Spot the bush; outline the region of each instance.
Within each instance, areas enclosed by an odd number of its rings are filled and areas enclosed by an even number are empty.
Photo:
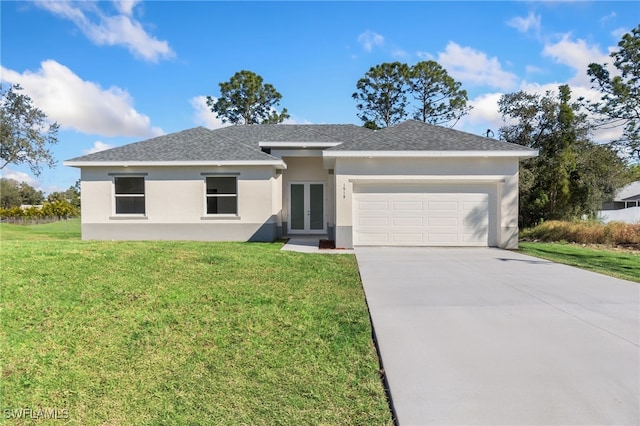
[[[44,202],[42,209],[42,213],[46,216],[56,216],[60,218],[74,217],[79,215],[79,209],[67,201],[65,200],[57,200],[50,202]]]
[[[14,207],[7,209],[0,208],[0,217],[5,218],[13,217],[14,218],[18,217],[32,219],[36,219],[46,217],[56,217],[61,218],[77,217],[81,214],[79,208],[64,200],[56,200],[52,202],[44,202],[41,208],[33,206],[24,209],[19,207]]]
[[[612,241],[618,244],[640,244],[640,224],[631,225],[620,222],[610,222],[605,228],[605,235],[607,240]]]
[[[598,222],[556,221],[547,221],[533,228],[526,229],[521,232],[521,238],[529,240],[537,240],[545,242],[556,242],[563,241],[584,244],[609,244],[613,245],[624,244],[640,244],[640,224],[628,224],[620,222],[611,222],[606,225]]]
[[[24,213],[23,209],[19,207],[12,207],[10,208],[0,208],[0,217],[4,218],[11,217],[22,217]]]

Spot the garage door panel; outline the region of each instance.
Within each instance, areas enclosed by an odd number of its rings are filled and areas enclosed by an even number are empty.
[[[361,231],[358,235],[358,239],[359,243],[364,244],[388,244],[390,241],[388,233],[384,232]]]
[[[391,219],[393,227],[415,227],[422,228],[424,224],[424,217],[392,217]]]
[[[385,201],[359,201],[358,206],[361,211],[376,211],[383,210],[385,211],[389,209],[389,202]]]
[[[489,197],[486,187],[482,190],[477,187],[472,188],[474,192],[452,192],[456,190],[462,191],[462,185],[438,185],[433,188],[422,186],[420,192],[415,188],[395,187],[396,192],[384,192],[379,188],[368,188],[366,192],[354,191],[354,219],[353,240],[355,245],[475,246],[488,246],[489,220]],[[387,185],[385,188],[390,191],[395,188]]]
[[[488,219],[485,212],[479,211],[475,211],[470,213],[468,211],[462,218],[462,226],[478,226],[482,224],[486,224]]]
[[[392,200],[392,211],[417,211],[419,212],[423,210],[423,203],[420,201],[400,201]]]
[[[428,241],[431,243],[441,243],[439,244],[446,243],[453,244],[458,243],[458,232],[432,232],[428,234]]]
[[[395,232],[397,233],[393,233],[392,242],[398,244],[420,244],[424,242],[424,238],[423,233],[419,232],[411,233],[399,233]]]
[[[458,225],[459,219],[455,217],[450,217],[445,216],[441,217],[428,217],[428,226],[435,227],[444,227],[442,226],[451,227],[457,227]]]
[[[466,201],[462,202],[462,210],[466,212],[470,212],[477,210],[482,210],[484,213],[485,204],[485,200],[475,200],[473,201]]]
[[[389,217],[359,217],[358,220],[358,225],[362,227],[387,227],[389,224]]]
[[[457,212],[459,207],[458,202],[456,201],[428,201],[428,210],[439,211],[444,211]]]

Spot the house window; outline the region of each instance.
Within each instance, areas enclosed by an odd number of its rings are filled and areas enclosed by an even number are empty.
[[[218,214],[237,214],[237,178],[234,176],[208,176],[206,179],[206,213],[211,215]]]
[[[126,177],[114,177],[115,195],[115,214],[145,214],[145,186],[144,177]]]

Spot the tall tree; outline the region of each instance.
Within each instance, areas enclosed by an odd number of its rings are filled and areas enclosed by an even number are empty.
[[[23,204],[28,205],[40,205],[44,200],[44,195],[42,191],[36,189],[27,183],[25,182],[19,182],[13,179],[1,178],[0,181],[0,207],[5,208],[18,207]]]
[[[80,190],[80,179],[75,184],[69,187],[66,191],[62,192],[53,192],[48,195],[47,200],[49,202],[61,201],[65,201],[69,203],[76,208],[80,208],[81,203]]]
[[[22,198],[20,193],[19,184],[18,182],[12,179],[4,178],[0,178],[0,208],[9,209],[13,207],[19,207],[22,203]]]
[[[31,98],[20,92],[22,88],[18,85],[13,85],[7,90],[0,89],[1,93],[0,106],[0,170],[10,164],[16,165],[27,164],[34,175],[38,176],[41,172],[43,164],[51,168],[56,164],[50,149],[50,145],[57,144],[57,133],[60,126],[56,123],[49,123],[45,114],[33,104]]]
[[[279,114],[274,107],[278,105],[282,97],[272,84],[263,83],[263,78],[251,71],[243,70],[234,74],[229,81],[219,83],[221,96],[217,99],[207,95],[207,104],[216,115],[224,123],[229,122],[233,124],[256,124],[279,123],[290,117],[285,107]]]
[[[624,35],[618,45],[618,49],[610,54],[617,72],[615,76],[611,74],[605,65],[593,63],[589,65],[587,72],[591,77],[591,81],[602,94],[600,101],[589,104],[590,110],[598,115],[598,126],[623,126],[623,136],[615,142],[628,154],[633,158],[640,160],[640,24],[635,29]]]
[[[42,191],[35,188],[25,182],[21,182],[19,185],[19,189],[22,200],[22,204],[31,205],[36,205],[41,204],[44,200],[44,195]]]
[[[540,150],[539,156],[522,162],[520,177],[520,217],[522,226],[534,225],[542,220],[557,219],[568,219],[585,215],[594,216],[603,201],[626,182],[626,165],[610,147],[596,144],[588,139],[588,120],[579,103],[571,101],[571,89],[565,85],[559,87],[558,93],[547,92],[544,96],[520,92],[503,95],[499,102],[500,113],[514,123],[500,128],[500,137],[508,142],[515,143]]]
[[[402,121],[407,115],[407,81],[409,74],[409,67],[405,64],[398,62],[392,63],[383,63],[370,68],[363,78],[359,79],[356,85],[358,91],[352,94],[352,98],[359,102],[356,106],[359,111],[358,116],[368,128],[388,127]]]
[[[471,107],[467,105],[468,98],[466,90],[461,90],[461,83],[454,80],[441,65],[434,61],[422,61],[411,67],[409,75],[409,89],[416,102],[414,119],[433,124],[442,124],[451,123],[452,128],[462,116],[468,113]]]

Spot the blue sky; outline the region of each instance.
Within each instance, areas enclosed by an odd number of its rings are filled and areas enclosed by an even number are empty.
[[[539,92],[556,89],[559,84],[570,84],[576,96],[596,97],[585,71],[590,62],[607,63],[621,36],[640,23],[640,4],[631,1],[459,2],[268,2],[162,1],[144,2],[130,0],[105,2],[1,1],[1,78],[3,85],[20,83],[37,106],[61,125],[58,144],[52,148],[59,165],[35,178],[26,167],[6,166],[2,176],[23,180],[47,192],[66,189],[79,178],[79,170],[62,166],[62,161],[91,152],[201,125],[213,128],[222,125],[204,105],[205,95],[219,96],[218,82],[227,81],[236,72],[245,68],[259,74],[282,94],[281,107],[287,107],[293,123],[360,123],[352,95],[357,81],[374,65],[397,60],[411,65],[422,60],[436,60],[467,90],[473,110],[454,128],[480,134],[489,128],[496,131],[502,123],[496,105],[501,94],[518,91]],[[599,133],[598,138],[605,141],[613,135]]]

